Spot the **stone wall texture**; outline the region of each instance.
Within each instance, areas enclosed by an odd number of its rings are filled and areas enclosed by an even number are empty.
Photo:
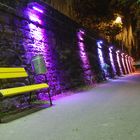
[[[61,14],[57,11],[45,4],[33,2],[23,4],[13,7],[15,8],[10,8],[0,4],[0,67],[25,67],[25,68],[30,76],[34,73],[33,69],[31,65],[31,61],[33,57],[40,54],[43,55],[47,69],[46,78],[47,76],[47,83],[50,85],[51,96],[63,93],[65,91],[73,90],[73,89],[92,84],[105,80],[104,72],[101,67],[98,55],[97,44],[99,37],[97,33],[92,33],[87,30],[65,16]],[[103,46],[103,55],[105,59],[104,61],[109,65],[107,72],[107,77],[114,77],[113,71],[109,57],[109,53],[108,46]],[[46,80],[43,75],[37,75],[33,78],[32,76],[32,82],[42,82]],[[114,60],[117,70],[117,75],[120,75],[115,52],[114,54]],[[26,79],[17,83],[24,85],[30,83]],[[8,81],[4,81],[1,87],[11,86]]]

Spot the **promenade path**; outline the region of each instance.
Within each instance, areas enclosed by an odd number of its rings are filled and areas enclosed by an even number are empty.
[[[53,106],[34,113],[7,123],[0,124],[0,140],[140,140],[140,72],[130,75],[124,76],[114,80],[110,80],[91,89],[66,96],[61,97],[53,100]]]

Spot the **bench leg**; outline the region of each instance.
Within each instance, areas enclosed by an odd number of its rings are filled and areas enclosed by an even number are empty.
[[[2,104],[3,98],[0,98],[0,115],[3,111],[3,107]],[[0,123],[2,123],[2,116],[0,116]]]
[[[32,97],[31,99],[32,93],[30,92],[28,96],[29,96],[28,103],[30,105],[31,105],[31,101]]]
[[[0,119],[0,123],[2,123],[1,117]]]
[[[51,107],[52,106],[52,102],[50,93],[50,89],[48,87],[48,94]]]

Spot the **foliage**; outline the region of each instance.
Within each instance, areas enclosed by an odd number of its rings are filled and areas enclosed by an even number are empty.
[[[107,0],[103,1],[99,0],[83,0],[81,1],[79,0],[75,1],[74,7],[73,7],[77,14],[75,15],[75,19],[81,24],[84,26],[85,26],[90,29],[95,30],[99,32],[105,36],[103,37],[114,36],[121,32],[122,28],[122,25],[120,24],[113,24],[113,20],[114,20],[116,16],[113,11],[110,7],[109,2],[111,1]]]
[[[138,19],[140,10],[140,0],[110,0],[98,1],[98,2],[95,0],[89,0],[86,4],[86,0],[85,1],[85,3],[84,0],[83,1],[80,5],[80,0],[77,7],[77,5],[74,6],[76,7],[75,9],[78,14],[77,15],[76,19],[78,19],[82,24],[90,29],[95,30],[96,30],[102,34],[105,38],[109,39],[109,41],[113,41],[116,39],[120,42],[119,44],[124,47],[127,47],[130,53],[131,51],[132,46],[135,46],[134,38],[134,34],[136,29],[136,23]],[[113,24],[113,21],[117,15],[121,15],[121,17],[123,21],[123,25],[121,24]],[[88,11],[88,9],[91,11],[86,13],[85,11]],[[86,9],[84,12],[84,7],[86,7]],[[91,1],[93,2],[91,5]]]
[[[133,35],[136,29],[136,25],[140,10],[140,0],[40,0],[48,3],[53,7],[71,18],[84,26],[89,29],[94,31],[98,31],[102,36],[106,38],[110,41],[115,39],[115,36],[117,36],[117,40],[118,40],[128,47],[134,45],[134,35]],[[23,3],[23,1],[21,0],[1,0],[1,2],[6,4],[9,5],[13,5],[13,6],[18,3]],[[113,24],[113,22],[118,14],[121,15],[123,22],[123,26],[120,24]],[[24,0],[24,2],[30,1],[28,0]]]

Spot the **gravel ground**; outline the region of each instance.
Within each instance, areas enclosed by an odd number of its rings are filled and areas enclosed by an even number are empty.
[[[140,140],[140,78],[140,72],[127,76],[122,77],[114,80],[110,80],[106,83],[101,84],[91,89],[66,96],[60,98],[56,98],[53,102],[53,106],[34,113],[25,117],[23,117],[7,123],[0,124],[0,140]]]

